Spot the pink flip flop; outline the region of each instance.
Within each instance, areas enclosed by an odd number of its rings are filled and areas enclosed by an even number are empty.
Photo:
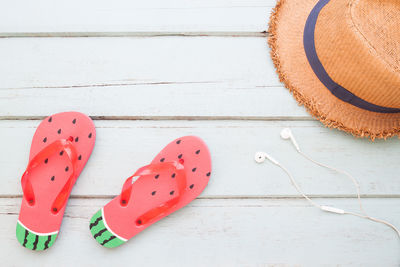
[[[75,112],[63,112],[48,117],[40,123],[34,135],[31,146],[28,166],[21,179],[21,183],[23,191],[23,197],[16,232],[17,239],[23,246],[32,250],[44,250],[52,246],[58,234],[67,202],[73,186],[90,156],[94,146],[96,134],[94,124],[88,116]]]
[[[117,196],[91,217],[90,231],[97,242],[106,247],[116,247],[122,244],[149,226],[186,205],[196,198],[204,189],[208,183],[211,173],[211,160],[209,151],[206,145],[199,137],[189,136],[177,139],[165,147],[154,159],[150,164],[139,169],[130,177],[124,183],[121,194]],[[133,182],[133,177],[138,177],[137,181]]]

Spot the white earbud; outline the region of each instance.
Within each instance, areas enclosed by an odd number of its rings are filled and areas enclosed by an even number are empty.
[[[258,152],[256,153],[254,158],[257,163],[261,163],[265,161],[266,157],[266,153],[262,152]]]
[[[281,132],[280,134],[281,138],[286,140],[290,139],[293,145],[295,146],[296,150],[300,152],[300,150],[299,146],[296,141],[290,129],[291,128],[284,128]]]
[[[286,140],[290,139],[292,143],[296,149],[303,157],[312,162],[318,165],[343,174],[353,181],[357,191],[357,196],[359,203],[361,213],[349,212],[345,211],[345,210],[329,206],[321,205],[315,202],[304,193],[300,187],[296,182],[294,178],[288,170],[276,160],[265,152],[257,152],[254,159],[257,163],[261,163],[265,161],[266,158],[281,168],[288,176],[292,184],[295,188],[309,203],[318,208],[324,211],[339,214],[348,214],[380,223],[384,224],[392,228],[397,234],[400,238],[400,230],[398,229],[392,224],[386,221],[375,218],[368,215],[363,208],[361,201],[360,191],[358,183],[355,178],[345,171],[340,170],[324,164],[312,159],[301,151],[290,129],[285,127],[280,134],[281,138]]]
[[[269,155],[267,153],[263,152],[257,152],[255,155],[255,160],[257,163],[261,163],[265,161],[265,159],[267,159],[274,163],[274,164],[279,165],[279,162]]]

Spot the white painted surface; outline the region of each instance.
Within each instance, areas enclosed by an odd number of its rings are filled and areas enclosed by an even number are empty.
[[[0,88],[0,116],[46,116],[57,111],[75,109],[93,116],[128,116],[135,118],[181,117],[268,118],[294,117],[299,118],[307,117],[305,111],[300,109],[287,91],[282,89],[269,58],[265,38],[201,37],[158,37],[154,38],[22,38],[0,39],[0,70],[4,74]]]
[[[0,256],[3,266],[108,266],[116,265],[141,266],[400,266],[400,242],[389,228],[353,217],[329,214],[318,211],[299,198],[285,174],[270,163],[259,165],[253,162],[254,151],[266,150],[290,169],[305,192],[315,197],[318,203],[358,211],[352,184],[344,177],[312,165],[295,152],[291,144],[280,139],[279,132],[284,126],[292,128],[304,152],[317,159],[348,171],[358,178],[367,212],[400,226],[400,179],[398,169],[400,143],[398,139],[373,142],[354,138],[346,134],[325,128],[307,115],[278,81],[270,60],[265,37],[247,37],[263,35],[274,0],[163,1],[157,0],[76,1],[60,2],[49,1],[5,0],[0,3],[0,36],[106,36],[101,38],[0,38]],[[80,111],[93,116],[97,130],[97,142],[92,156],[74,188],[59,237],[54,247],[43,253],[28,251],[19,245],[14,235],[21,194],[19,179],[26,165],[32,136],[41,118],[50,114],[68,110]],[[199,135],[209,144],[213,159],[213,172],[209,185],[199,199],[148,229],[120,248],[109,250],[100,247],[89,234],[88,222],[93,213],[120,191],[123,181],[139,167],[148,163],[157,152],[172,139],[189,134]],[[156,37],[158,35],[190,35],[194,37],[171,36]]]
[[[186,207],[147,229],[117,249],[105,249],[95,242],[88,229],[90,216],[111,199],[78,199],[70,200],[63,222],[62,231],[53,247],[45,252],[28,251],[15,240],[15,223],[19,209],[20,199],[0,199],[1,210],[0,219],[3,225],[0,229],[2,240],[0,244],[2,263],[6,265],[71,266],[258,266],[347,266],[351,265],[364,266],[397,266],[400,260],[399,242],[390,229],[384,226],[368,222],[355,217],[334,215],[319,212],[302,200],[274,199],[202,199],[193,202]],[[365,201],[369,211],[394,222],[400,223],[400,199],[369,199]],[[345,205],[346,200],[336,199],[323,199],[332,204],[350,209],[356,209],[357,205]],[[387,214],[386,209],[392,211]]]
[[[81,1],[77,0],[63,1],[41,0],[36,1],[22,0],[3,0],[0,4],[0,31],[4,33],[71,32],[125,32],[129,33],[142,32],[230,32],[261,32],[266,30],[269,13],[274,4],[275,0],[195,0],[191,1],[179,0],[166,1],[162,0],[115,0],[111,3],[106,0],[95,0]]]

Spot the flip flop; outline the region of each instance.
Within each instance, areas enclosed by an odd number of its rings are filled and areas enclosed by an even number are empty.
[[[209,151],[206,145],[199,137],[188,136],[177,139],[165,147],[154,159],[150,164],[139,169],[130,177],[124,183],[121,194],[117,196],[91,217],[89,228],[95,240],[103,246],[111,248],[119,246],[154,223],[185,206],[197,197],[204,189],[208,183],[211,173],[211,160]],[[134,183],[133,177],[138,177]]]
[[[16,230],[17,239],[22,246],[32,250],[44,250],[52,246],[58,234],[67,202],[73,186],[90,156],[94,145],[96,132],[92,120],[86,115],[75,112],[63,112],[48,117],[40,123],[34,135],[31,146],[28,166],[21,179],[21,183],[23,191],[23,197]]]

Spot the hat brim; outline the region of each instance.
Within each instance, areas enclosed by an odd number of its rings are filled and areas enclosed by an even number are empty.
[[[268,42],[271,49],[271,56],[280,79],[290,91],[300,105],[304,105],[308,112],[327,126],[331,128],[337,128],[358,137],[368,137],[373,140],[376,138],[387,138],[400,134],[400,113],[389,114],[373,112],[361,109],[345,102],[332,95],[330,91],[322,84],[314,73],[309,64],[303,46],[303,34],[306,21],[311,11],[318,2],[318,0],[278,0],[278,3],[272,12],[269,27],[269,38]]]

